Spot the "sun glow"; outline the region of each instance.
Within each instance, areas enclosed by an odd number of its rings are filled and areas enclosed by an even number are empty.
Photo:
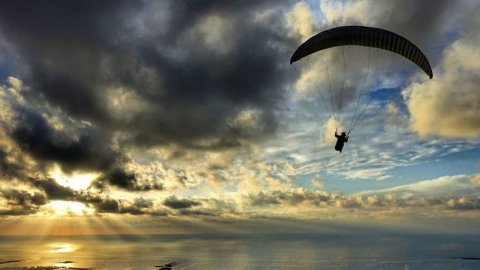
[[[71,174],[65,174],[59,166],[55,166],[50,172],[50,176],[55,179],[56,182],[61,185],[72,189],[78,191],[87,189],[91,184],[99,175],[98,173],[75,172]]]
[[[68,201],[54,200],[45,205],[45,207],[48,212],[52,212],[57,216],[77,216],[88,215],[93,214],[94,210],[88,207],[84,204],[80,202]]]
[[[73,252],[78,249],[78,246],[70,243],[52,243],[54,244],[49,244],[49,252],[52,253],[69,253]]]

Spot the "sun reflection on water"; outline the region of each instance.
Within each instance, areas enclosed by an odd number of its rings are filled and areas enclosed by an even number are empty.
[[[71,253],[77,250],[78,248],[78,246],[74,244],[68,243],[53,243],[49,245],[49,252],[52,253]]]

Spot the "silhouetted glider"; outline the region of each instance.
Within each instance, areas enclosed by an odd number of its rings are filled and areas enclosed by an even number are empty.
[[[433,73],[429,61],[422,51],[414,44],[405,38],[393,32],[378,28],[359,26],[343,26],[330,29],[322,32],[312,37],[299,46],[290,59],[291,64],[313,53],[326,49],[339,46],[353,45],[376,48],[386,50],[400,55],[408,59],[414,63],[424,71],[428,75],[431,80]]]

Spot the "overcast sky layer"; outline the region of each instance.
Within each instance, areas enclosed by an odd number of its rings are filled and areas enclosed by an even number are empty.
[[[347,230],[360,224],[368,229],[380,224],[405,230],[425,228],[473,232],[480,218],[480,57],[479,2],[474,0],[446,1],[441,0],[261,1],[7,1],[0,2],[0,225],[4,234],[27,233],[36,220],[52,217],[81,219],[82,223],[68,225],[72,233],[109,233],[132,232],[132,227],[140,227],[142,232],[244,232],[256,226],[280,231],[291,226],[301,227],[306,231],[333,231],[342,223]],[[303,41],[324,30],[342,25],[361,25],[383,28],[406,37],[420,48],[430,61],[434,76],[431,80],[417,66],[398,55],[385,51],[352,46],[335,48],[319,52],[290,65],[290,56]],[[341,155],[333,150],[335,129],[352,133]],[[56,234],[65,233],[66,226],[52,223],[49,228]],[[460,218],[465,225],[454,229],[448,224]],[[418,228],[411,224],[414,219],[420,223]]]

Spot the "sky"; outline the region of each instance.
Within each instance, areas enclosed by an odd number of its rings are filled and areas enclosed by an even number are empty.
[[[474,0],[449,1],[445,0],[257,1],[146,1],[7,1],[0,2],[0,235],[166,234],[280,232],[291,231],[314,233],[391,230],[461,233],[477,233],[480,220],[480,56],[479,2]],[[328,29],[346,25],[360,25],[386,29],[405,37],[419,47],[429,60],[433,70],[432,80],[407,59],[386,51],[355,46],[338,47],[316,53],[290,65],[289,60],[296,48],[311,36]],[[341,155],[333,149],[335,130],[352,132]]]

